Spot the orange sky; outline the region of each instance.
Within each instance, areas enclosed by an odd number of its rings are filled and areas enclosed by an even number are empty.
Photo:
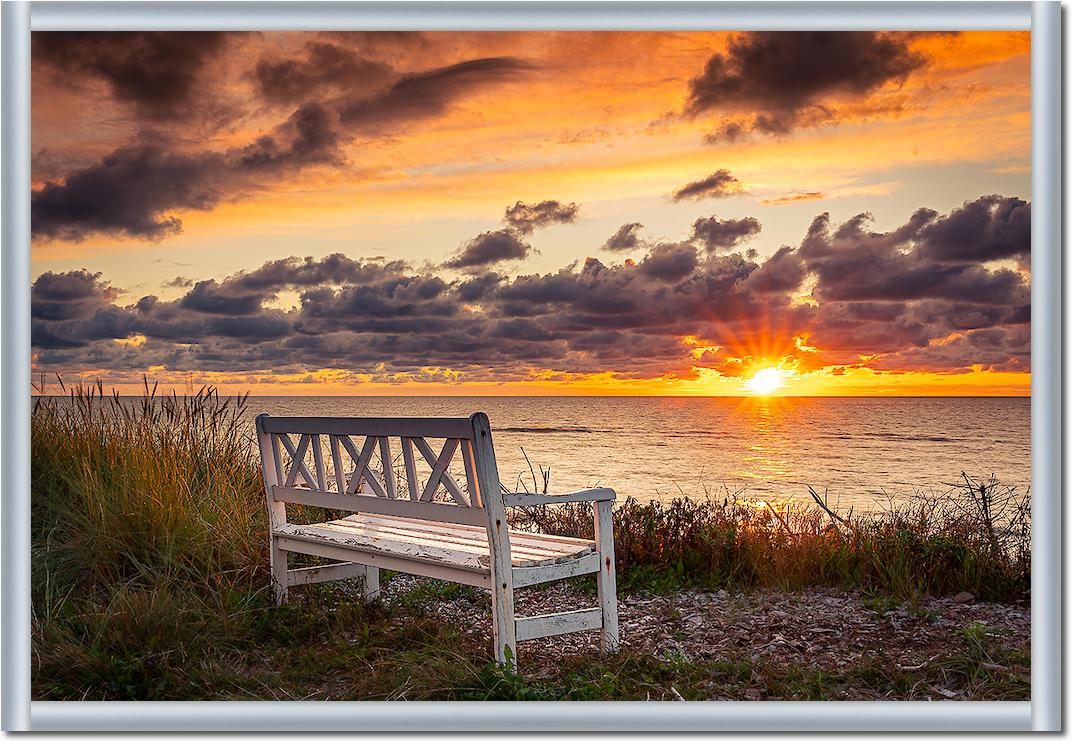
[[[750,394],[746,381],[759,369],[781,369],[779,394],[1029,394],[1027,311],[1030,126],[1029,34],[1024,33],[767,35],[664,33],[225,34],[220,36],[35,34],[33,75],[34,211],[34,370],[130,388],[145,375],[180,388],[205,383],[262,394]],[[632,223],[631,241],[612,249],[608,238]],[[508,207],[553,204],[511,220]]]

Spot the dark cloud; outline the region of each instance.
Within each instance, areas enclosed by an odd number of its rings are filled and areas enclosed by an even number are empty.
[[[757,219],[750,217],[739,219],[728,219],[720,220],[714,217],[697,219],[693,224],[692,239],[701,243],[707,250],[712,252],[731,249],[747,239],[756,235],[761,231],[761,224]]]
[[[912,35],[869,31],[743,32],[731,40],[725,53],[714,54],[708,61],[702,73],[690,82],[685,112],[692,117],[711,112],[754,114],[751,119],[725,121],[709,138],[716,141],[734,141],[750,130],[770,134],[785,134],[797,127],[813,125],[834,119],[836,115],[828,102],[847,97],[864,97],[888,83],[902,83],[914,72],[926,64],[926,58],[908,47]]]
[[[172,211],[212,209],[221,201],[247,191],[260,178],[317,164],[329,164],[341,162],[340,140],[333,123],[333,113],[314,103],[302,106],[270,135],[265,135],[246,146],[219,152],[183,153],[159,143],[134,145],[116,150],[97,164],[72,172],[63,183],[50,182],[31,193],[31,225],[34,238],[79,241],[92,234],[158,240],[181,232],[181,221]]]
[[[75,170],[46,183],[32,192],[31,219],[34,239],[78,241],[96,233],[119,238],[158,240],[180,233],[183,225],[176,212],[213,209],[222,201],[244,196],[282,174],[316,166],[345,166],[343,147],[359,135],[396,134],[399,127],[445,113],[451,104],[491,84],[515,78],[534,68],[527,62],[507,57],[484,58],[403,76],[380,93],[354,92],[345,82],[346,75],[363,75],[361,62],[331,44],[313,44],[307,59],[284,68],[279,88],[269,94],[285,97],[308,76],[318,74],[346,89],[344,95],[325,103],[310,101],[301,105],[277,126],[247,144],[220,151],[189,151],[158,135],[143,135],[142,141],[116,149],[99,162]],[[67,54],[76,59],[76,53],[103,55],[116,41],[96,38],[77,43]],[[186,44],[202,48],[202,59],[220,42],[211,34],[200,41],[187,40]],[[42,41],[42,55],[65,47],[61,40]],[[162,43],[167,51],[180,48],[169,35]],[[571,206],[559,206],[563,211],[550,217],[561,221]],[[159,37],[148,35],[137,47]]]
[[[726,169],[721,169],[707,177],[690,183],[676,191],[672,196],[672,200],[677,201],[685,199],[722,198],[737,195],[744,193],[743,187],[739,180]]]
[[[624,251],[636,249],[645,245],[636,233],[641,229],[645,226],[638,222],[633,222],[622,225],[603,245],[603,249],[611,251]]]
[[[453,104],[465,96],[492,84],[513,80],[534,69],[533,65],[523,60],[510,57],[491,57],[471,60],[441,68],[405,75],[383,92],[369,97],[345,98],[339,103],[340,118],[345,126],[359,132],[381,132],[397,126],[441,115]]]
[[[974,263],[1005,259],[1015,259],[1023,263],[1029,259],[1031,246],[1030,234],[1031,220],[1031,205],[1019,198],[1007,198],[991,195],[966,203],[946,216],[928,223],[920,233],[920,256],[940,263]]]
[[[225,196],[224,179],[227,169],[226,157],[216,154],[180,154],[152,144],[120,148],[97,164],[71,173],[63,183],[49,182],[31,194],[31,222],[33,237],[76,241],[94,233],[125,237],[158,239],[181,232],[181,221],[169,212],[175,209],[207,210],[212,208]]]
[[[793,293],[799,288],[807,273],[807,267],[796,251],[787,246],[783,246],[772,256],[765,261],[751,274],[743,285],[747,291],[764,294],[775,293]]]
[[[565,204],[555,200],[546,200],[535,204],[528,204],[518,201],[515,205],[506,208],[503,221],[522,234],[529,235],[537,228],[557,223],[573,223],[580,207],[575,203]]]
[[[389,277],[402,276],[407,269],[406,262],[398,260],[386,262],[354,260],[340,253],[335,253],[318,260],[311,257],[291,257],[268,262],[254,271],[240,273],[228,280],[230,285],[243,289],[258,291],[311,286],[351,284],[366,284]]]
[[[824,214],[814,220],[800,248],[800,255],[818,279],[815,294],[820,299],[847,301],[940,299],[985,304],[1018,306],[1028,302],[1029,289],[1021,275],[1009,269],[990,270],[982,265],[998,256],[1010,257],[1011,246],[1018,244],[1014,224],[1023,217],[1022,207],[1005,202],[1004,209],[989,196],[963,206],[941,220],[933,210],[919,209],[901,228],[885,233],[872,232],[867,226],[871,215],[860,214],[831,231],[828,216]],[[958,240],[964,233],[962,229],[984,238],[971,247],[977,257],[972,263],[966,262],[967,250]],[[951,255],[960,261],[950,262]],[[1010,220],[1003,217],[1018,214]]]
[[[194,286],[179,302],[180,307],[197,312],[226,315],[249,315],[258,312],[264,299],[263,295],[254,293],[244,294],[232,294],[221,289],[215,280],[199,281]]]
[[[747,373],[759,359],[753,347],[799,371],[867,367],[883,372],[910,369],[958,373],[974,367],[1027,371],[1030,351],[1030,290],[1028,274],[993,266],[992,256],[1010,256],[1010,228],[1024,216],[1016,200],[985,197],[945,215],[921,208],[895,230],[875,231],[864,213],[836,225],[828,215],[818,215],[797,246],[784,246],[768,258],[702,250],[692,241],[652,246],[640,260],[608,265],[593,257],[550,273],[509,277],[487,270],[453,280],[418,271],[400,261],[354,260],[344,255],[276,260],[217,281],[200,281],[173,302],[146,295],[126,305],[100,275],[81,271],[42,274],[32,286],[32,338],[37,366],[51,370],[102,368],[135,375],[154,365],[172,371],[259,371],[273,377],[330,368],[382,381],[454,378],[501,381],[608,372],[620,378],[693,377],[704,367],[733,378]],[[454,259],[476,270],[529,249],[512,229],[479,236]],[[961,251],[957,238],[966,233],[979,235],[975,262]],[[274,308],[281,291],[299,291],[299,304],[288,310]]]
[[[645,275],[657,280],[672,283],[678,282],[693,272],[697,265],[698,257],[695,248],[687,244],[662,244],[653,247],[649,253],[637,266],[637,270]]]
[[[224,47],[228,34],[215,32],[67,32],[49,32],[35,31],[32,35],[32,62],[46,64],[61,72],[67,79],[94,76],[107,82],[114,98],[134,106],[139,116],[150,119],[184,119],[203,105],[202,92],[196,84],[204,68]]]
[[[33,284],[31,290],[31,317],[48,320],[62,320],[88,316],[94,311],[115,301],[119,292],[101,279],[101,273],[90,273],[84,270],[80,270],[57,274],[51,271],[41,274]]]
[[[505,261],[522,259],[528,256],[532,249],[530,245],[524,242],[516,232],[510,229],[502,229],[483,233],[465,243],[457,255],[445,263],[447,267],[464,269],[481,268]]]
[[[243,173],[271,173],[318,164],[341,164],[343,160],[341,149],[343,138],[338,130],[337,119],[334,112],[317,103],[310,102],[301,106],[272,135],[264,135],[238,150],[231,151],[228,164],[231,168]]]
[[[271,102],[279,104],[291,104],[307,100],[312,96],[330,89],[352,93],[354,89],[371,92],[392,80],[397,75],[390,66],[380,61],[364,58],[356,50],[324,41],[306,44],[304,58],[264,58],[257,63],[252,73],[260,95]]]

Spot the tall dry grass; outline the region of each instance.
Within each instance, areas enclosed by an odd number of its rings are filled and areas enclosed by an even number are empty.
[[[1001,600],[1027,596],[1030,585],[1030,497],[994,479],[978,480],[966,475],[937,494],[916,494],[881,511],[862,514],[838,511],[813,489],[811,504],[780,507],[736,493],[642,503],[630,497],[614,511],[615,545],[620,584],[624,587],[768,587],[793,590],[813,585],[836,586],[884,592],[903,598],[968,591],[982,598]],[[592,538],[593,523],[586,504],[529,507],[520,522],[543,532]]]

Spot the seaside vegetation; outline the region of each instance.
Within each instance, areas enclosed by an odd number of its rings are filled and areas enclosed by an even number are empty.
[[[1007,657],[978,627],[964,626],[962,637],[941,660],[906,670],[891,661],[872,661],[833,673],[742,658],[699,662],[667,662],[627,648],[612,657],[586,656],[559,662],[551,676],[530,681],[494,665],[487,647],[425,608],[438,589],[423,585],[407,600],[363,606],[343,582],[295,589],[291,604],[273,606],[269,582],[264,494],[243,397],[225,398],[209,387],[185,396],[157,394],[147,383],[145,397],[121,400],[98,384],[35,397],[31,419],[32,517],[32,674],[34,698],[56,700],[327,699],[622,699],[710,697],[711,688],[735,698],[762,676],[764,698],[832,698],[843,688],[858,685],[907,698],[936,678],[958,677],[975,698],[1026,698],[1027,684],[986,670],[1002,662],[1023,665],[1026,656]],[[729,494],[646,503],[627,498],[614,512],[620,592],[658,592],[689,588],[741,590],[824,586],[862,591],[882,603],[967,591],[984,600],[1015,602],[1027,598],[1030,579],[1028,496],[995,481],[967,477],[941,495],[918,496],[874,515],[840,512],[814,491],[814,506],[787,509]],[[516,513],[516,526],[591,538],[591,513],[582,506],[535,507]]]

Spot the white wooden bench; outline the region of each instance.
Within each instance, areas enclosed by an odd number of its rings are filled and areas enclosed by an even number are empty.
[[[492,596],[493,632],[496,658],[501,664],[515,665],[517,641],[599,628],[603,650],[614,651],[619,644],[612,523],[613,489],[596,488],[560,495],[504,493],[498,474],[489,421],[485,414],[477,413],[468,418],[378,418],[257,416],[256,424],[270,523],[270,558],[276,601],[285,602],[289,586],[363,576],[365,599],[377,597],[380,568],[489,588]],[[521,618],[515,617],[513,589],[589,573],[597,573],[599,607]],[[594,503],[595,541],[508,529],[506,507],[588,501]],[[345,518],[303,525],[288,522],[286,503],[352,512]],[[308,554],[337,561],[329,565],[289,569],[289,553]],[[459,450],[464,470],[464,484],[449,473],[449,465]],[[444,440],[438,454],[429,443],[428,437]],[[396,450],[403,462],[396,482],[395,472]]]

